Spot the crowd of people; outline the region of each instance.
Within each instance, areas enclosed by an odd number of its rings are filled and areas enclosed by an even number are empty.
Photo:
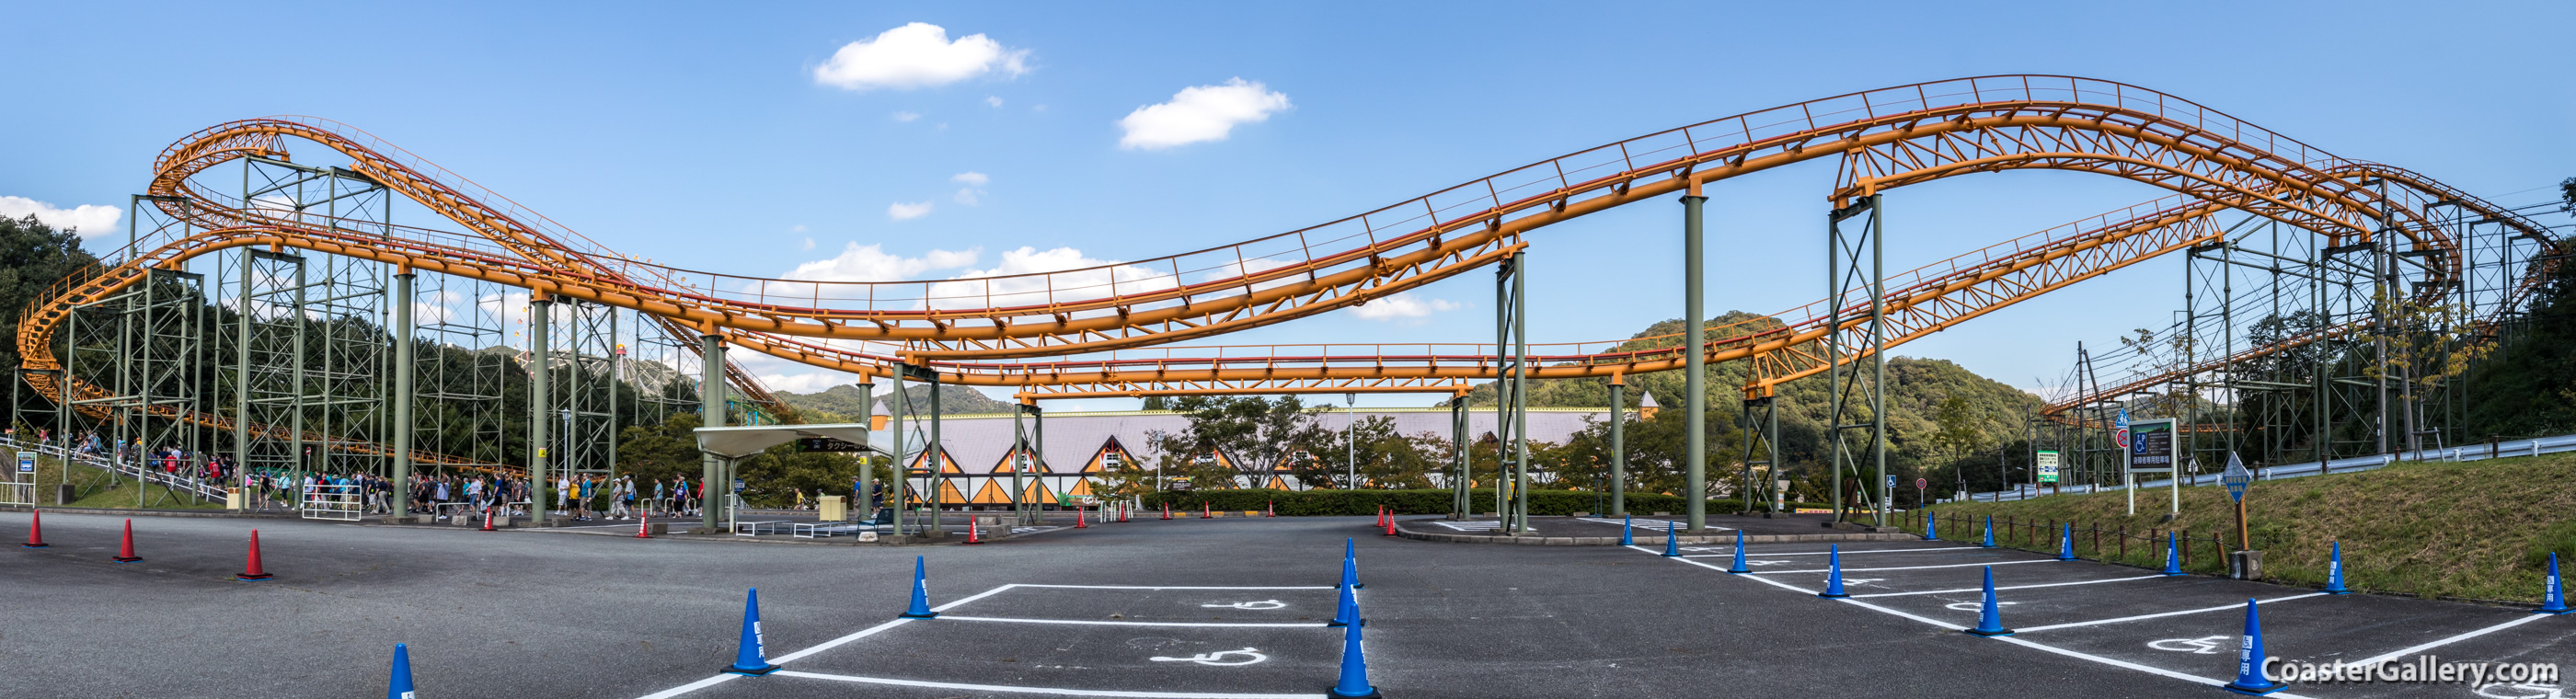
[[[293,510],[305,506],[352,510],[365,514],[390,514],[397,496],[393,480],[370,473],[298,471],[266,466],[243,468],[229,454],[191,453],[175,447],[148,449],[142,439],[114,440],[91,431],[69,436],[67,447],[77,454],[159,470],[170,476],[240,488],[248,508],[262,510]],[[703,484],[678,475],[662,480],[595,474],[565,475],[552,479],[550,514],[578,521],[694,516],[703,508]],[[421,474],[410,478],[408,511],[436,515],[440,519],[477,515],[526,516],[532,506],[528,478],[489,475]],[[31,428],[36,443],[51,443],[55,436],[48,428]],[[20,428],[8,427],[3,434],[13,443],[20,437]]]

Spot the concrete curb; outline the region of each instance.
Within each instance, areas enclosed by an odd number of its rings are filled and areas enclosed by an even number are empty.
[[[1533,536],[1517,537],[1419,532],[1409,530],[1399,524],[1397,530],[1399,537],[1441,543],[1504,544],[1554,546],[1618,546],[1619,538],[1614,536],[1596,537],[1545,537]],[[1921,540],[1916,536],[1892,533],[1841,533],[1837,534],[1747,534],[1743,539],[1746,544],[1818,542],[1909,541]],[[1737,539],[1732,535],[1677,536],[1680,545],[1731,544]],[[1634,545],[1661,547],[1665,542],[1665,536],[1633,536]]]

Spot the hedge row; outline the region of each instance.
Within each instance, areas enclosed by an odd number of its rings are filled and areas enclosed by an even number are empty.
[[[1453,491],[1440,489],[1378,490],[1321,490],[1295,491],[1264,489],[1197,490],[1150,493],[1142,497],[1143,508],[1153,511],[1168,503],[1176,512],[1200,510],[1203,505],[1214,510],[1259,511],[1272,507],[1282,516],[1374,515],[1380,506],[1390,506],[1399,514],[1449,514],[1452,510]],[[1539,490],[1531,492],[1530,513],[1537,516],[1561,516],[1579,512],[1599,513],[1608,509],[1606,495],[1588,491]],[[1629,493],[1625,499],[1629,513],[1682,512],[1685,501],[1679,496],[1649,493]],[[1469,499],[1474,513],[1493,513],[1495,494],[1494,489],[1474,489]],[[1712,498],[1707,505],[1707,512],[1732,512],[1741,506],[1742,500]],[[1791,503],[1792,507],[1823,507],[1804,503]]]

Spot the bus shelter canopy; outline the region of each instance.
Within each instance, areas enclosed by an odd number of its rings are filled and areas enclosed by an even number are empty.
[[[869,448],[869,425],[850,424],[702,427],[694,430],[701,451],[724,458],[737,459],[757,454],[770,447],[804,438],[830,438]]]

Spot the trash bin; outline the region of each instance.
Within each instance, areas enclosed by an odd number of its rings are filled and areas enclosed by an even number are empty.
[[[240,488],[226,488],[226,509],[235,511],[246,509],[246,498]]]
[[[821,496],[818,500],[817,510],[819,520],[825,522],[845,521],[848,517],[844,496]]]

